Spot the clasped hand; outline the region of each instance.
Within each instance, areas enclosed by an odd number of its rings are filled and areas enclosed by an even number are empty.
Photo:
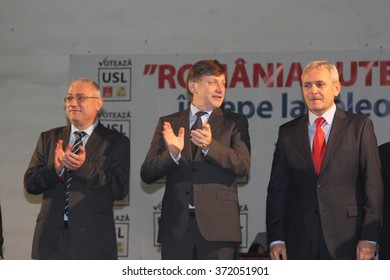
[[[184,147],[184,137],[185,129],[182,127],[180,127],[177,137],[172,129],[170,122],[164,122],[162,134],[166,145],[170,152],[173,157],[177,157],[180,154]],[[202,149],[208,149],[212,139],[212,135],[210,125],[207,123],[203,125],[203,129],[192,130],[190,134],[191,142],[197,146]]]
[[[78,155],[72,152],[71,151],[73,145],[72,144],[68,144],[65,151],[62,149],[63,141],[62,139],[58,139],[54,155],[54,163],[56,172],[59,174],[63,168],[65,168],[71,170],[75,170],[81,167],[85,160],[86,156],[86,151],[84,146],[80,146]]]
[[[357,259],[360,260],[370,260],[374,258],[375,257],[376,249],[376,245],[368,241],[364,240],[360,240],[357,245],[356,250]],[[270,252],[270,258],[273,260],[287,259],[287,253],[285,244],[276,244],[271,247]]]
[[[191,142],[195,144],[198,147],[202,149],[208,149],[208,148],[211,143],[212,135],[210,126],[208,123],[204,123],[202,129],[191,130],[190,136],[191,140]]]
[[[357,258],[359,260],[370,260],[374,258],[376,253],[376,245],[366,240],[359,240],[356,250]]]

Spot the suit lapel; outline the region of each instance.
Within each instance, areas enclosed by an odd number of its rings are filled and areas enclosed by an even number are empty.
[[[210,125],[211,129],[211,133],[214,134],[216,128],[220,126],[221,124],[223,112],[222,111],[220,108],[217,108],[213,110],[208,120],[208,122]]]
[[[307,165],[308,166],[310,167],[313,173],[317,173],[315,171],[314,164],[312,159],[311,148],[309,139],[308,128],[308,116],[307,114],[302,118],[301,118],[299,123],[295,131],[296,135],[295,139],[297,140],[297,145],[302,152]]]
[[[60,130],[58,134],[58,139],[62,139],[63,141],[63,150],[65,151],[68,144],[69,144],[70,132],[71,131],[70,126],[67,126]]]
[[[105,129],[103,125],[99,122],[98,124],[90,136],[86,145],[86,150],[87,150],[89,154],[93,154],[93,152],[98,146],[100,142],[104,137],[104,131]]]

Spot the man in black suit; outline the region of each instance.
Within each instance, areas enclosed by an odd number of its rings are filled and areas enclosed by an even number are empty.
[[[184,111],[161,117],[158,122],[150,147],[141,169],[141,178],[145,183],[151,184],[165,176],[166,180],[165,192],[162,202],[162,210],[158,236],[158,241],[162,243],[162,259],[234,259],[238,257],[238,246],[241,241],[238,194],[237,189],[237,176],[247,176],[250,168],[250,142],[247,119],[242,115],[226,111],[220,108],[225,96],[226,68],[216,60],[202,60],[195,63],[190,70],[187,79],[187,88],[192,98],[192,105]],[[200,128],[189,130],[198,118],[196,114],[201,111],[206,114],[199,116]]]
[[[329,61],[315,61],[308,64],[301,75],[303,97],[310,112],[279,127],[279,133],[273,160],[271,175],[268,188],[266,218],[270,255],[272,259],[371,259],[375,256],[376,245],[379,241],[382,215],[382,201],[383,189],[380,171],[380,160],[372,121],[368,118],[344,111],[337,107],[334,100],[341,90],[337,68]],[[326,141],[323,160],[316,160],[314,144],[321,134],[321,144]],[[322,117],[325,122],[321,125],[315,125]]]
[[[3,259],[4,258],[3,253],[3,248],[2,248],[4,240],[3,237],[3,232],[2,221],[1,206],[0,208],[0,259]]]
[[[81,78],[72,82],[64,99],[66,104],[66,114],[70,122],[69,126],[60,127],[41,133],[36,148],[24,177],[24,186],[28,193],[37,195],[43,194],[42,204],[37,219],[32,248],[32,259],[117,259],[117,249],[113,207],[113,201],[123,199],[129,192],[130,142],[128,138],[117,132],[104,127],[98,120],[98,114],[102,108],[103,102],[98,85],[89,79]],[[82,137],[80,147],[77,143],[77,133]],[[73,146],[79,146],[79,150],[73,151]],[[69,187],[67,182],[71,183]]]
[[[379,146],[379,150],[381,161],[381,166],[382,176],[384,187],[384,197],[383,201],[384,205],[383,208],[383,221],[381,239],[379,247],[379,252],[378,257],[382,260],[390,260],[390,141]]]

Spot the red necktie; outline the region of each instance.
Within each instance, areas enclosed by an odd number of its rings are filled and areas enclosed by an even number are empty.
[[[318,118],[315,120],[316,124],[316,130],[314,135],[312,151],[313,160],[314,164],[317,174],[319,174],[321,169],[322,163],[326,148],[325,136],[323,131],[321,127],[322,125],[325,121],[325,119],[321,117],[322,118]]]

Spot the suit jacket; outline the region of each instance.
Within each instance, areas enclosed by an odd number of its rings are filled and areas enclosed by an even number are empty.
[[[383,200],[384,204],[383,209],[383,222],[381,240],[379,248],[379,259],[383,259],[390,260],[390,142],[386,143],[381,145],[380,144],[379,149],[381,161],[381,168],[384,187],[384,195]]]
[[[2,221],[1,206],[0,209],[0,256],[2,259],[3,255],[2,247],[4,239],[3,238],[3,234]]]
[[[372,121],[365,117],[343,111],[337,107],[329,137],[321,171],[317,177],[312,159],[308,131],[308,114],[304,115],[283,125],[279,129],[279,136],[274,155],[270,180],[268,188],[266,221],[269,241],[282,240],[286,242],[288,258],[293,259],[309,259],[310,241],[318,241],[319,227],[321,226],[328,250],[335,259],[356,259],[356,247],[358,240],[364,240],[379,241],[382,212],[382,200],[383,190],[380,172],[380,161]]]
[[[114,201],[124,198],[129,190],[130,142],[128,138],[117,132],[106,128],[99,122],[86,144],[86,159],[83,165],[72,173],[72,182],[69,199],[69,229],[72,242],[72,249],[76,259],[117,259],[117,249],[113,208]],[[39,140],[24,178],[24,186],[29,194],[43,194],[41,208],[37,218],[32,248],[32,259],[48,259],[63,229],[63,220],[65,200],[65,185],[55,171],[53,161],[56,144],[59,138],[64,140],[64,150],[69,141],[70,126],[57,128],[41,133]]]
[[[175,241],[183,238],[187,229],[189,200],[192,186],[194,191],[194,199],[196,210],[196,219],[201,233],[209,241],[241,241],[241,236],[239,214],[239,205],[237,189],[237,176],[246,176],[250,168],[250,140],[248,130],[248,121],[244,116],[218,108],[213,111],[208,122],[211,126],[212,140],[209,151],[205,156],[199,152],[193,161],[192,156],[189,132],[189,109],[160,118],[153,137],[150,148],[141,169],[141,178],[146,184],[151,184],[165,176],[166,180],[165,192],[162,202],[162,212],[159,227],[158,242],[164,242]],[[162,135],[162,127],[164,122],[170,122],[176,135],[180,127],[185,127],[185,142],[180,161],[176,164],[165,145]]]

